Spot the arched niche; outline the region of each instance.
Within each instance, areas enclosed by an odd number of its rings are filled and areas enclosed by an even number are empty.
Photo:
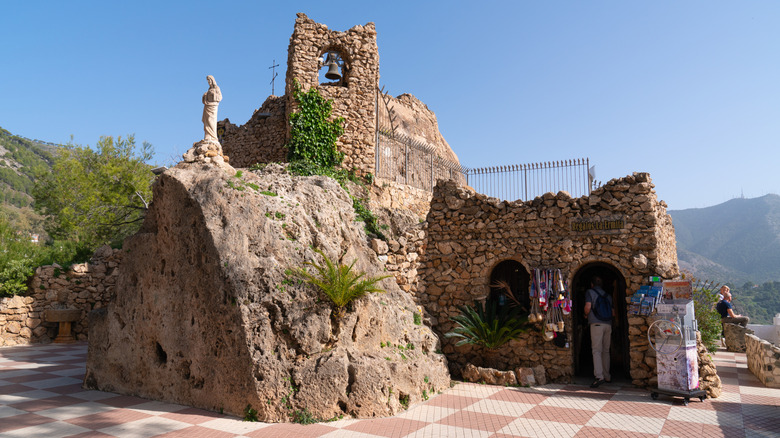
[[[499,304],[508,305],[516,302],[520,307],[525,315],[530,311],[530,300],[529,295],[530,275],[525,267],[520,262],[510,259],[499,262],[491,271],[489,284],[490,288],[489,299],[498,300]],[[498,284],[504,284],[509,287],[511,294],[503,287]]]
[[[349,61],[346,51],[337,47],[329,47],[321,52],[318,75],[318,83],[322,86],[338,86],[347,87],[349,83]],[[337,66],[337,71],[342,76],[338,79],[327,78],[326,75],[331,69],[329,61],[332,59]]]

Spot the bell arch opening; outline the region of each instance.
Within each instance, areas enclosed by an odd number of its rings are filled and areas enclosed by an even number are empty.
[[[622,381],[631,381],[630,372],[630,349],[628,339],[628,330],[626,296],[626,280],[620,271],[613,265],[603,262],[594,262],[581,266],[573,276],[571,289],[573,304],[572,312],[573,332],[573,353],[575,377],[592,380],[594,376],[593,371],[593,361],[589,326],[584,311],[587,290],[591,288],[591,282],[594,276],[601,277],[603,290],[612,297],[615,314],[612,324],[612,332],[610,350],[610,372],[613,378]]]
[[[320,65],[318,73],[318,81],[321,86],[341,86],[346,87],[348,83],[348,66],[342,51],[334,48],[323,51],[320,57]]]
[[[490,276],[490,290],[489,299],[496,300],[501,305],[519,306],[524,314],[527,314],[530,310],[529,285],[530,287],[530,275],[524,266],[520,263],[514,260],[504,260],[497,264],[492,270]]]

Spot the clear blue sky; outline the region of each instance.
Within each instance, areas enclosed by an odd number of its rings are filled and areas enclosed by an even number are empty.
[[[338,31],[372,21],[377,25],[381,82],[391,94],[413,93],[437,114],[442,133],[465,166],[476,167],[588,157],[597,166],[597,178],[604,181],[639,171],[651,172],[659,196],[673,209],[706,207],[740,196],[753,197],[780,192],[780,7],[779,1],[418,1],[263,2],[257,1],[31,1],[4,1],[0,21],[2,103],[0,107],[0,126],[16,134],[47,141],[94,145],[100,136],[135,134],[139,143],[145,140],[155,145],[158,163],[169,163],[202,137],[201,96],[207,87],[205,75],[214,74],[224,95],[218,116],[243,125],[271,92],[269,67],[274,59],[282,66],[275,93],[282,94],[288,44],[297,11]]]

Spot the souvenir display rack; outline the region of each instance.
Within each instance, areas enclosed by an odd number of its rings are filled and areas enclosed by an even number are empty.
[[[683,398],[684,405],[688,404],[691,398],[698,398],[702,401],[707,398],[706,392],[699,389],[698,358],[696,335],[697,330],[690,282],[674,282],[663,282],[663,292],[659,302],[655,306],[657,319],[648,327],[648,341],[656,353],[656,362],[658,381],[658,387],[650,393],[655,401],[660,394]]]

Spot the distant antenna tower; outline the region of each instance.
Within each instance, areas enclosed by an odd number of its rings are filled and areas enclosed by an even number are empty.
[[[280,66],[277,63],[276,65],[275,58],[272,62],[272,66],[271,66],[267,68],[272,69],[272,79],[270,83],[271,83],[272,87],[272,95],[275,95],[274,85],[275,81],[275,78],[279,75],[277,74],[279,73],[275,72],[275,68]]]

